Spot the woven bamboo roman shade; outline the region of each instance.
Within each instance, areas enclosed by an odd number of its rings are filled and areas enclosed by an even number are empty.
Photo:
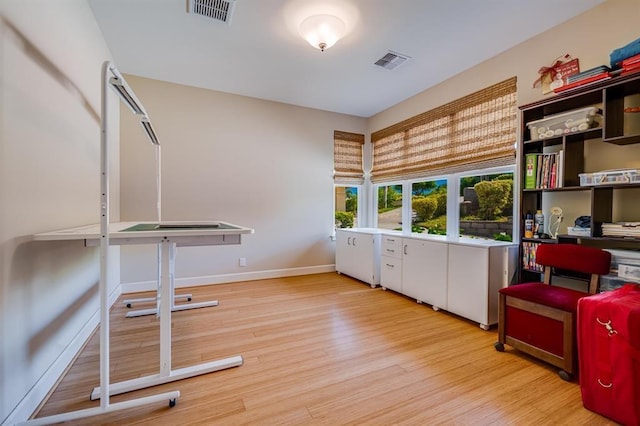
[[[373,152],[372,182],[395,180],[442,175],[515,163],[515,147],[517,123],[516,77],[507,80],[381,130],[372,134]]]
[[[339,131],[334,131],[334,178],[336,183],[353,184],[362,184],[364,180],[363,167],[363,153],[364,135]]]

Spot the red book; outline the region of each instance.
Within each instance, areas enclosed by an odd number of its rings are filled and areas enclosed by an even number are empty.
[[[593,76],[580,80],[574,82],[560,87],[554,90],[555,93],[559,93],[564,91],[589,84],[594,83],[598,81],[610,78],[609,72],[602,72],[604,73],[597,74]]]
[[[633,56],[626,59],[621,62],[622,67],[624,68],[629,65],[633,64],[640,63],[640,54]]]
[[[638,67],[636,67],[627,69],[623,69],[623,70],[620,74],[621,76],[631,74],[640,72],[640,66]]]

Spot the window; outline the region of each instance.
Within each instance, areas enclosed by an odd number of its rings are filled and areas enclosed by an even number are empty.
[[[363,165],[363,153],[364,135],[340,131],[334,131],[334,223],[336,228],[349,228],[357,226],[359,221],[358,214],[359,210],[359,191],[364,180]]]
[[[425,232],[443,235],[462,235],[510,240],[512,234],[513,178],[517,124],[516,81],[514,77],[371,134],[373,148],[371,178],[378,192],[378,228],[400,229],[404,232]],[[411,199],[402,204],[402,188],[406,193],[411,192]],[[389,200],[389,193],[394,197],[399,193],[399,200]]]
[[[382,185],[377,187],[377,227],[380,228],[392,230],[402,230],[402,207],[403,203],[402,196],[402,184],[397,184],[395,185]]]
[[[507,171],[502,173],[482,174],[463,176],[459,178],[460,198],[460,219],[459,226],[460,235],[493,239],[505,241],[512,241],[513,229],[513,196],[514,192],[513,171]]]
[[[411,201],[412,215],[412,232],[446,235],[447,225],[447,179],[440,179],[438,180],[427,180],[412,183],[411,188],[412,197]]]
[[[343,186],[335,185],[335,224],[336,228],[350,228],[358,226],[358,204],[359,200],[358,196],[359,190],[359,186]]]

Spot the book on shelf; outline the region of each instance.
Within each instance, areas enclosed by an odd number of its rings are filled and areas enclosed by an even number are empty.
[[[607,71],[599,74],[594,75],[585,78],[554,89],[554,93],[558,93],[573,89],[578,87],[582,87],[591,84],[607,79],[611,78],[611,74]]]
[[[640,64],[640,54],[636,54],[638,55],[635,55],[625,59],[621,62],[622,68],[623,68],[636,64]]]
[[[537,162],[538,154],[526,154],[525,163],[525,189],[536,189]]]
[[[611,69],[605,65],[601,65],[584,71],[567,77],[567,84],[578,82],[576,81],[581,81],[587,78],[597,75],[611,71]]]
[[[555,153],[534,153],[526,154],[525,159],[525,168],[524,189],[553,189],[563,187],[563,151],[561,150]]]
[[[522,264],[524,269],[533,271],[538,272],[542,272],[544,271],[543,267],[536,262],[536,251],[540,244],[536,242],[522,241]]]
[[[636,63],[629,64],[627,65],[623,65],[620,75],[625,75],[640,72],[640,62],[636,62]]]

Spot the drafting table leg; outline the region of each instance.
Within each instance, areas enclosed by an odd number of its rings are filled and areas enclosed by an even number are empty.
[[[149,297],[145,298],[126,299],[122,302],[127,308],[131,308],[133,304],[146,303],[151,303],[156,301],[156,297]],[[173,297],[177,300],[180,299],[184,299],[190,302],[193,296],[189,293],[185,294],[177,294]]]
[[[240,355],[173,370],[171,368],[171,311],[175,265],[175,258],[176,244],[166,239],[159,246],[159,261],[161,270],[160,277],[159,308],[160,316],[160,370],[159,374],[147,376],[113,384],[109,388],[109,395],[115,395],[152,386],[162,384],[242,365],[244,360]],[[91,394],[92,401],[101,397],[100,388],[94,388]]]
[[[175,293],[175,282],[173,277],[171,280],[172,293],[171,308],[172,312],[200,308],[218,306],[218,301],[216,300],[207,301],[192,303],[186,303],[178,305],[175,304],[175,299],[184,298],[190,301],[192,296],[191,294],[177,295]],[[127,318],[157,314],[157,308],[150,308],[148,309],[141,309],[127,312],[125,316]],[[133,302],[145,302],[156,301],[156,298],[142,298],[140,299],[135,299],[125,300],[124,302],[127,306]],[[158,272],[158,282],[157,295],[160,295],[161,275],[161,271]],[[173,254],[172,253],[173,258],[172,262],[175,264],[175,254],[176,248],[174,243]],[[160,258],[158,261],[160,266],[161,263]]]

